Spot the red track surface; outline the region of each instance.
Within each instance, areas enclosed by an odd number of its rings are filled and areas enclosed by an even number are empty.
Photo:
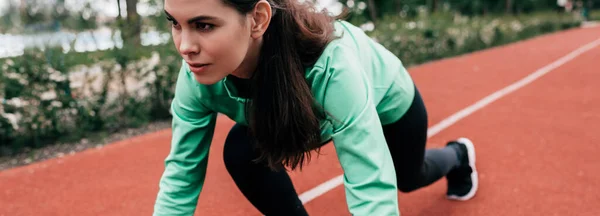
[[[465,118],[430,139],[429,147],[442,146],[447,140],[466,135],[474,141],[478,152],[478,166],[480,174],[480,190],[474,199],[464,203],[445,200],[445,179],[430,186],[409,194],[399,193],[402,215],[600,215],[600,209],[595,207],[600,201],[600,161],[595,157],[600,151],[600,84],[600,47],[596,47],[528,85],[506,96]],[[111,144],[101,149],[93,149],[77,154],[0,172],[0,216],[39,215],[128,215],[151,215],[165,156],[169,152],[170,129]],[[600,37],[600,27],[571,30],[488,50],[409,68],[427,104],[432,125],[488,95],[522,78],[580,47]],[[218,121],[215,137],[211,150],[207,180],[198,204],[197,215],[261,215],[242,196],[224,168],[222,160],[222,146],[226,135],[233,122],[222,115]],[[300,194],[342,173],[333,149],[330,144],[304,171],[290,174]],[[338,187],[305,205],[312,215],[349,215],[346,206],[343,187]]]

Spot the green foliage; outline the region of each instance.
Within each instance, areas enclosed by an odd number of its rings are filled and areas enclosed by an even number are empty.
[[[60,49],[29,49],[20,57],[0,60],[0,131],[0,149],[9,149],[14,153],[26,147],[35,148],[61,141],[78,139],[95,132],[110,132],[129,127],[138,127],[151,121],[169,118],[169,103],[174,94],[174,84],[180,65],[180,60],[174,50],[173,43],[158,46],[141,48],[137,50],[128,48],[103,51],[105,56],[97,61],[86,65],[76,61],[84,58],[76,55],[90,55],[94,53],[72,53],[66,54]],[[100,69],[95,71],[93,67]]]
[[[590,12],[590,20],[599,21],[600,21],[600,10],[594,10]]]
[[[34,147],[39,147],[45,143],[44,134],[60,134],[63,130],[65,126],[59,125],[63,116],[59,109],[64,101],[68,101],[69,92],[65,90],[65,73],[52,68],[48,62],[53,61],[53,65],[59,68],[64,68],[69,67],[64,62],[53,57],[54,50],[50,49],[44,51],[29,51],[21,58],[6,62],[2,66],[0,72],[3,74],[4,92],[5,101],[3,101],[4,109],[2,113],[2,118],[13,117],[13,128],[1,128],[6,131],[11,131],[12,137],[4,138],[0,138],[4,140],[8,139],[13,141],[13,145],[21,146],[25,143]],[[21,121],[14,122],[16,118]]]
[[[418,16],[424,12],[433,12],[446,11],[457,12],[464,16],[475,16],[495,14],[527,14],[539,11],[557,10],[558,8],[556,0],[373,0],[375,3],[375,10],[377,13],[377,20],[387,16],[395,16],[399,15],[404,18],[413,18]],[[366,3],[369,0],[341,0],[340,2],[347,6],[354,14],[350,20],[352,23],[364,23],[364,19],[370,20],[368,4],[364,4],[368,7],[361,10],[357,8],[360,2]],[[600,0],[590,0],[594,7],[600,7]],[[353,2],[348,7],[348,2]]]
[[[470,17],[443,13],[409,19],[404,19],[397,16],[385,16],[378,24],[374,31],[367,33],[372,37],[401,58],[406,65],[414,65],[437,59],[449,57],[529,38],[547,33],[579,26],[581,20],[565,14],[559,15],[552,12],[545,12],[528,15],[514,16],[498,16]]]

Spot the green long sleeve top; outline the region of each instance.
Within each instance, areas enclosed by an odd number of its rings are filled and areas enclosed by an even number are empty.
[[[315,99],[328,112],[336,118],[321,121],[322,141],[332,140],[344,173],[343,180],[348,208],[351,214],[359,216],[368,215],[399,215],[395,171],[381,126],[399,120],[411,104],[414,94],[413,81],[399,59],[392,53],[366,35],[361,29],[339,19],[335,24],[336,33],[342,37],[329,43],[313,67],[306,68],[306,79],[310,85]],[[233,83],[226,78],[212,85],[204,85],[197,83],[184,61],[177,80],[175,94],[171,107],[173,119],[171,149],[165,160],[165,169],[159,183],[159,189],[154,208],[154,215],[193,215],[205,178],[209,149],[212,140],[218,112],[222,113],[238,123],[247,124],[244,114],[244,98],[239,96]]]

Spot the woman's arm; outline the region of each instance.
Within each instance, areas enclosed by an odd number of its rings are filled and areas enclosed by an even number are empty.
[[[367,215],[399,215],[396,176],[391,156],[389,152],[375,105],[372,99],[372,89],[356,55],[356,50],[340,45],[333,52],[330,64],[331,76],[328,82],[324,100],[324,109],[336,118],[332,121],[334,127],[333,140],[339,160],[344,172],[344,183],[346,191],[346,198],[349,210],[354,215],[360,216]]]
[[[158,193],[154,208],[154,216],[169,215],[178,215],[192,216],[197,205],[198,198],[203,186],[207,165],[210,144],[212,139],[216,122],[216,114],[202,105],[199,100],[198,90],[196,82],[192,76],[186,69],[185,63],[183,63],[176,85],[175,97],[171,105],[172,119],[172,131],[171,150],[165,160],[165,170],[160,180]]]

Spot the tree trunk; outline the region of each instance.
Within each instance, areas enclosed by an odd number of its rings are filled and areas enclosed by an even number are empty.
[[[124,41],[126,41],[135,46],[141,45],[141,20],[139,15],[137,11],[137,6],[138,0],[126,0],[127,14],[127,27],[125,31],[127,32],[125,35]]]
[[[117,1],[118,11],[118,19],[120,20],[122,17],[121,11],[121,7],[120,0],[115,0]]]
[[[367,5],[369,12],[371,20],[371,21],[375,23],[377,19],[377,10],[376,5],[374,0],[367,0]]]
[[[513,12],[512,7],[513,7],[513,3],[512,0],[506,0],[506,12],[507,14],[511,14]]]
[[[431,13],[433,13],[437,10],[437,6],[438,2],[437,0],[431,0],[431,10],[430,8]]]
[[[20,2],[19,13],[20,11],[19,17],[20,15],[20,20],[27,20],[28,15],[28,11],[27,2],[26,0],[21,0]]]

